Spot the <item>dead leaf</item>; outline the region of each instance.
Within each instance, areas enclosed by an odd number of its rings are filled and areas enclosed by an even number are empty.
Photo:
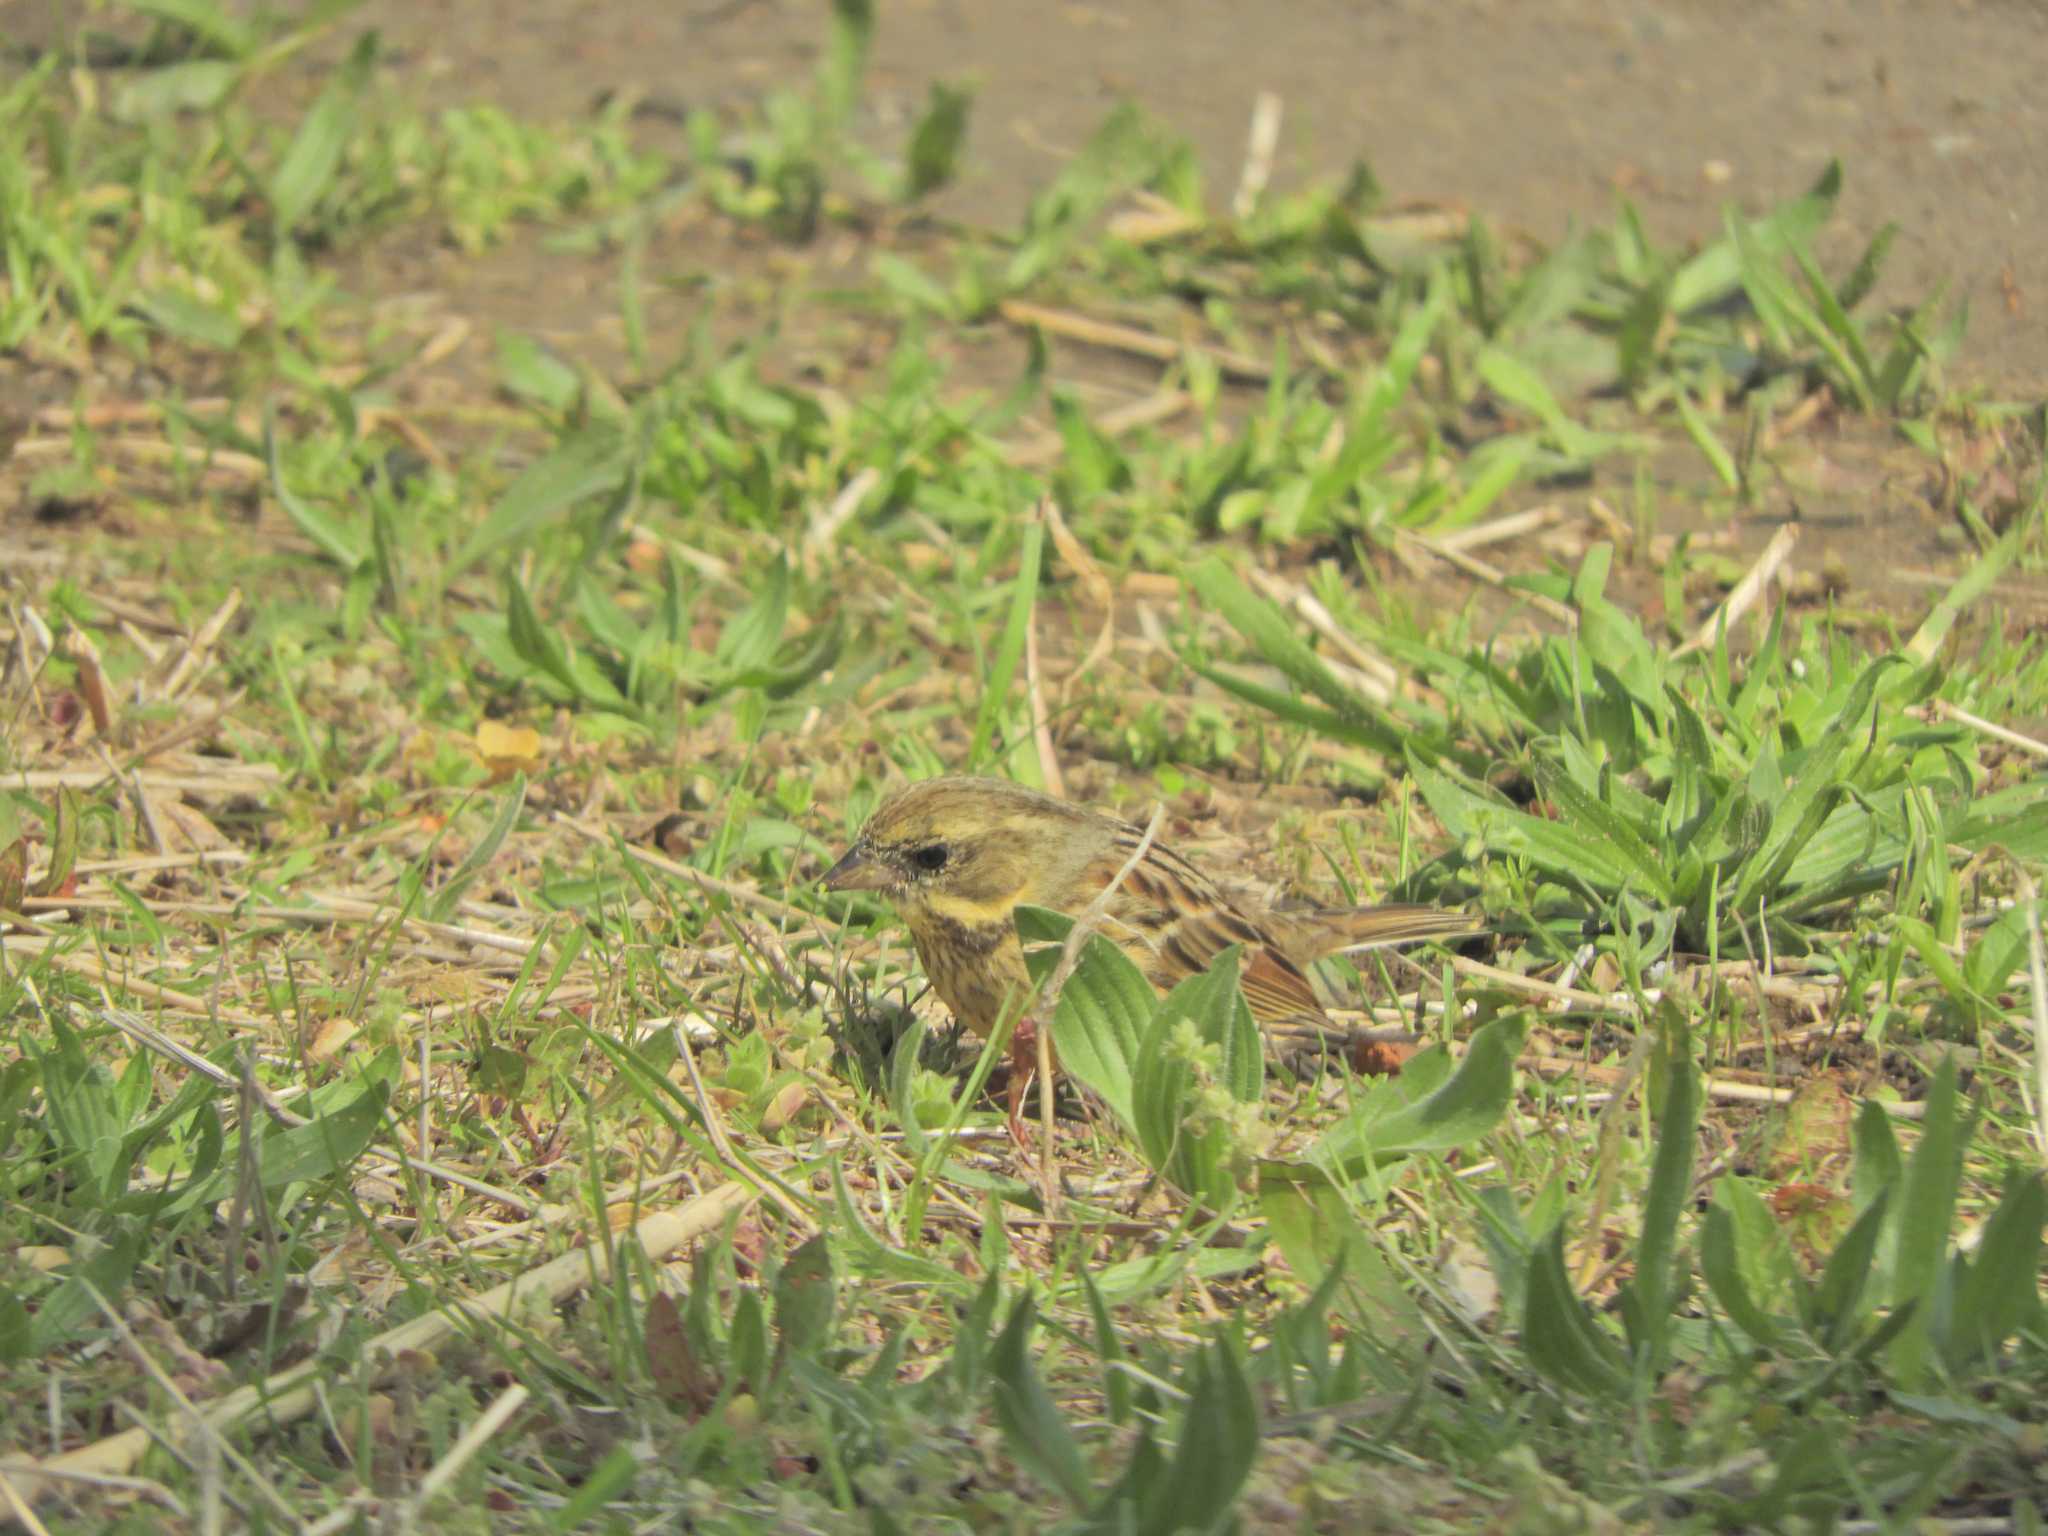
[[[0,849],[0,911],[19,912],[26,892],[27,851],[25,841],[18,839],[4,849]]]
[[[33,889],[32,894],[47,896],[65,896],[75,893],[77,855],[82,807],[77,792],[67,787],[59,791],[56,808],[56,820],[51,839],[49,867]]]
[[[344,1046],[359,1033],[360,1027],[355,1019],[345,1016],[335,1016],[328,1019],[318,1027],[306,1049],[308,1057],[318,1063],[333,1059]]]
[[[808,1102],[811,1094],[808,1084],[800,1081],[787,1084],[775,1094],[761,1116],[760,1127],[764,1133],[773,1134],[785,1127]]]
[[[475,749],[489,772],[493,783],[508,779],[516,773],[532,774],[540,767],[543,739],[538,732],[529,727],[513,726],[487,719],[477,725],[474,742]]]
[[[99,654],[90,637],[81,630],[73,628],[66,636],[65,649],[76,669],[79,689],[98,734],[103,737],[111,732],[113,721],[112,693],[104,674]]]
[[[1808,1183],[1791,1183],[1778,1186],[1767,1198],[1774,1213],[1782,1220],[1811,1215],[1824,1210],[1841,1198],[1838,1194],[1821,1186]]]
[[[165,853],[205,852],[231,848],[234,844],[203,812],[180,799],[167,797],[153,802],[159,826],[164,833]]]
[[[1362,1076],[1397,1076],[1407,1061],[1418,1052],[1417,1044],[1395,1041],[1374,1041],[1366,1040],[1354,1045],[1351,1052],[1351,1065],[1354,1072]]]
[[[656,1388],[668,1401],[685,1404],[700,1416],[717,1398],[720,1384],[693,1348],[674,1298],[665,1292],[657,1292],[649,1301],[644,1326],[644,1337],[650,1373]]]
[[[1438,1254],[1438,1277],[1447,1294],[1470,1323],[1479,1324],[1490,1320],[1500,1309],[1500,1289],[1493,1268],[1485,1253],[1474,1244],[1462,1238],[1453,1238]]]
[[[1835,1186],[1843,1183],[1850,1160],[1854,1107],[1836,1076],[1829,1072],[1815,1072],[1801,1081],[1792,1098],[1768,1129],[1767,1155],[1760,1162],[1765,1177],[1777,1182],[1807,1180]]]
[[[1848,1230],[1854,1212],[1850,1202],[1842,1193],[1814,1183],[1782,1183],[1766,1199],[1801,1262],[1810,1270],[1818,1270]]]

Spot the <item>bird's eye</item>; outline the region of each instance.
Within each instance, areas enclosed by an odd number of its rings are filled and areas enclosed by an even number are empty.
[[[943,842],[934,842],[922,846],[912,851],[910,857],[913,864],[923,871],[935,873],[946,866],[950,855],[949,847]]]

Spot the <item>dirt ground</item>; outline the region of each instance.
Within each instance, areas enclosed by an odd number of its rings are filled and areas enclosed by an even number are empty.
[[[1132,97],[1196,144],[1213,206],[1227,205],[1240,172],[1254,96],[1275,91],[1285,110],[1275,185],[1339,176],[1363,158],[1393,199],[1460,206],[1549,244],[1580,222],[1611,220],[1618,194],[1632,198],[1658,239],[1679,243],[1713,238],[1730,203],[1755,212],[1807,188],[1834,156],[1845,162],[1846,188],[1820,256],[1840,272],[1887,220],[1901,225],[1875,303],[1912,304],[1942,285],[1971,304],[1972,326],[1952,377],[2000,399],[2048,396],[2048,146],[2048,9],[2034,0],[1645,3],[1640,0],[1311,0],[1259,10],[1213,0],[1015,6],[980,0],[880,0],[866,105],[875,142],[898,145],[934,80],[971,81],[977,90],[967,168],[938,211],[1007,226],[1122,97]],[[406,77],[430,99],[482,99],[541,114],[575,114],[606,91],[632,91],[656,106],[737,108],[810,72],[826,34],[824,0],[711,0],[663,9],[619,0],[494,0],[488,25],[474,0],[370,0],[350,21],[378,27]],[[1782,493],[1734,526],[1711,531],[1746,562],[1787,518],[1804,523],[1801,562],[1885,606],[1917,611],[1965,555],[1924,464],[1871,422],[1834,436],[1807,471],[1798,505]],[[465,288],[476,318],[558,316],[560,340],[617,326],[610,274],[512,251],[473,265],[413,249],[420,289]],[[1062,372],[1099,373],[1105,396],[1129,394],[1115,360],[1068,353]],[[1703,463],[1658,473],[1685,506],[1709,491]],[[997,338],[1002,356],[953,360],[968,376],[1011,377],[1015,338]],[[2027,612],[2045,611],[2041,592],[2002,583],[1998,597]]]
[[[1901,227],[1875,302],[1912,303],[1942,285],[1971,306],[1970,333],[1950,378],[1994,398],[2040,401],[2048,390],[2048,144],[2048,7],[2035,0],[1671,0],[1305,0],[1259,13],[1213,0],[1014,6],[981,0],[880,0],[862,129],[877,145],[898,146],[935,79],[974,84],[976,99],[966,168],[937,211],[976,222],[1008,226],[1122,96],[1135,99],[1197,145],[1215,208],[1231,200],[1256,94],[1276,92],[1284,109],[1276,185],[1337,176],[1363,158],[1395,201],[1458,206],[1549,244],[1580,222],[1607,222],[1625,193],[1664,242],[1697,242],[1717,234],[1727,204],[1755,211],[1807,188],[1833,156],[1844,161],[1847,185],[1819,254],[1838,273],[1887,220]],[[826,0],[702,0],[677,6],[594,0],[365,0],[301,66],[310,75],[362,28],[377,28],[400,89],[424,103],[491,102],[528,116],[569,118],[622,91],[658,109],[642,119],[655,134],[699,104],[732,111],[808,77],[827,34]],[[414,383],[422,398],[460,399],[491,388],[489,339],[500,325],[525,330],[610,374],[623,355],[614,254],[575,258],[523,239],[473,257],[409,235],[345,254],[342,283],[385,314],[412,303],[424,328],[461,316],[473,340]],[[1733,525],[1706,530],[1746,562],[1786,519],[1804,523],[1800,564],[1895,608],[1916,611],[1968,555],[1926,463],[1878,422],[1850,422],[1817,443],[1796,495],[1780,490]],[[652,266],[772,290],[781,256],[701,225],[649,252]],[[29,47],[58,41],[80,22],[76,0],[0,0],[0,38]],[[987,328],[952,339],[954,378],[1008,380],[1017,368],[1018,338]],[[1130,397],[1129,361],[1069,348],[1061,379],[1110,401]],[[649,288],[649,332],[681,337],[699,306],[685,282]],[[1681,452],[1654,471],[1682,508],[1710,491],[1704,464]],[[14,380],[0,364],[0,398],[66,399],[71,380]],[[816,336],[813,350],[825,368],[858,367],[858,338]],[[1995,594],[2031,614],[2048,615],[2048,592],[2002,583]],[[800,258],[812,272],[863,257],[844,242]]]
[[[1624,191],[1665,240],[1708,238],[1729,202],[1754,210],[1806,187],[1834,155],[1847,166],[1835,252],[1853,251],[1889,219],[1902,226],[1879,297],[1907,301],[1946,282],[1974,317],[1961,374],[2000,394],[2028,399],[2048,392],[2048,7],[2032,0],[1308,0],[1258,10],[1223,0],[1017,5],[986,0],[881,0],[868,100],[878,140],[895,143],[934,79],[973,81],[977,92],[969,167],[945,211],[984,221],[1010,221],[1121,96],[1133,97],[1196,143],[1220,207],[1235,184],[1255,94],[1275,91],[1285,107],[1278,182],[1339,174],[1363,157],[1394,198],[1461,205],[1549,243],[1578,221],[1604,221]],[[545,116],[579,114],[604,92],[630,91],[661,104],[737,107],[809,70],[825,35],[824,0],[703,0],[670,6],[611,0],[366,0],[340,26],[378,28],[398,72],[427,100],[482,100]],[[78,0],[0,0],[0,38],[31,46],[63,37],[79,19]]]
[[[1306,0],[1257,10],[1224,0],[1150,0],[1047,6],[972,0],[881,0],[869,103],[885,130],[910,118],[934,78],[978,85],[969,170],[947,211],[1007,223],[1121,96],[1132,96],[1197,144],[1218,206],[1235,184],[1255,94],[1277,92],[1285,110],[1279,180],[1339,174],[1364,157],[1393,197],[1459,204],[1549,243],[1578,221],[1606,220],[1624,190],[1663,239],[1708,238],[1729,202],[1754,210],[1807,187],[1834,155],[1848,170],[1833,255],[1855,250],[1889,219],[1902,226],[1879,299],[1912,300],[1945,281],[1973,310],[1963,376],[2005,396],[2048,394],[2048,9],[2034,0],[1674,0]],[[428,93],[566,114],[617,88],[680,104],[737,105],[809,68],[825,31],[820,0],[708,0],[665,8],[621,0],[372,0],[350,19],[377,28]]]

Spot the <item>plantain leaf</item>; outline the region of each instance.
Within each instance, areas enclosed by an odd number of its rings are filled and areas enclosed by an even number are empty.
[[[1600,1330],[1571,1285],[1563,1261],[1563,1231],[1561,1223],[1536,1244],[1530,1259],[1522,1344],[1534,1368],[1557,1386],[1593,1397],[1610,1398],[1621,1395],[1628,1380],[1615,1342]]]
[[[1930,1340],[1931,1306],[1947,1252],[1962,1169],[1962,1156],[1975,1120],[1960,1111],[1955,1057],[1945,1054],[1935,1073],[1926,1098],[1920,1141],[1906,1165],[1898,1211],[1897,1255],[1893,1269],[1891,1297],[1895,1309],[1914,1304],[1917,1314],[1892,1345],[1891,1364],[1909,1390],[1922,1386]]]
[[[1640,1374],[1647,1379],[1662,1371],[1669,1346],[1673,1303],[1679,1291],[1677,1233],[1681,1213],[1690,1206],[1701,1096],[1683,1018],[1667,1003],[1671,1016],[1657,1047],[1664,1060],[1662,1103],[1655,1155],[1637,1243],[1635,1274],[1624,1291],[1623,1311]]]
[[[2044,1223],[2048,1223],[2048,1196],[2040,1174],[2032,1173],[2013,1181],[1983,1227],[1980,1242],[1955,1293],[1947,1353],[1951,1366],[1960,1372],[1965,1367],[1994,1361],[2006,1340],[2022,1330],[2036,1326],[2042,1314],[2039,1281]]]
[[[1296,687],[1320,700],[1362,742],[1390,757],[1401,756],[1405,731],[1398,723],[1345,686],[1301,639],[1285,616],[1272,604],[1252,593],[1220,557],[1212,555],[1198,564],[1186,577],[1202,604],[1219,612],[1249,643],[1262,660],[1279,669]]]
[[[1024,525],[1018,572],[1014,579],[1008,618],[989,669],[988,679],[976,720],[968,755],[969,764],[978,767],[985,765],[998,720],[1008,701],[1009,690],[1023,657],[1040,581],[1045,524],[1035,520]]]
[[[349,144],[361,129],[357,105],[368,84],[377,59],[378,39],[376,32],[366,32],[359,39],[341,68],[330,73],[328,82],[300,124],[294,138],[269,178],[268,190],[275,228],[280,235],[294,235],[335,179]]]
[[[1889,1191],[1866,1208],[1828,1256],[1817,1284],[1813,1288],[1805,1308],[1808,1327],[1828,1350],[1839,1349],[1849,1338],[1864,1312],[1862,1301],[1872,1276],[1872,1263],[1890,1204]],[[1933,1256],[1938,1264],[1941,1255],[1938,1246]]]
[[[1230,1206],[1241,1192],[1236,1164],[1250,1165],[1240,1156],[1236,1128],[1206,1096],[1220,1093],[1239,1105],[1258,1102],[1264,1075],[1261,1035],[1238,986],[1238,945],[1226,948],[1205,972],[1181,981],[1157,1007],[1143,1039],[1132,1073],[1133,1128],[1149,1163],[1182,1191],[1218,1212]]]
[[[1773,1320],[1756,1301],[1743,1275],[1737,1243],[1735,1223],[1727,1207],[1718,1202],[1707,1209],[1700,1235],[1700,1264],[1705,1283],[1729,1317],[1758,1347],[1774,1351],[1780,1347],[1780,1332]]]
[[[1310,1154],[1319,1165],[1349,1172],[1413,1153],[1445,1151],[1489,1133],[1500,1122],[1512,1097],[1514,1063],[1520,1048],[1525,1022],[1519,1017],[1502,1017],[1475,1031],[1455,1072],[1432,1091],[1389,1110],[1384,1100],[1371,1098],[1327,1133]],[[1431,1058],[1441,1053],[1435,1048],[1411,1059],[1397,1083],[1432,1070]]]
[[[1573,827],[1520,811],[1498,795],[1471,787],[1462,779],[1409,753],[1409,767],[1431,809],[1454,839],[1477,842],[1492,854],[1526,858],[1546,872],[1580,883],[1607,896],[1634,882],[1640,867],[1607,839],[1590,839]]]
[[[514,826],[523,807],[526,793],[526,781],[523,774],[515,774],[501,799],[497,814],[483,836],[471,848],[457,867],[427,901],[427,915],[431,920],[445,922],[451,917],[463,894],[496,855]]]
[[[1078,1444],[1034,1368],[1029,1345],[1036,1310],[1029,1294],[1018,1300],[989,1357],[996,1414],[1011,1453],[1060,1490],[1072,1506],[1079,1507],[1086,1501],[1091,1488]]]
[[[1234,1344],[1226,1334],[1194,1358],[1186,1385],[1189,1397],[1169,1472],[1159,1496],[1141,1503],[1138,1529],[1147,1536],[1162,1536],[1216,1529],[1221,1513],[1233,1509],[1261,1449],[1257,1403]]]
[[[507,545],[520,542],[589,497],[613,491],[628,477],[633,452],[627,435],[615,421],[596,420],[561,442],[551,453],[528,468],[508,489],[455,558],[451,576]]]
[[[1100,1096],[1126,1126],[1134,1126],[1133,1077],[1143,1038],[1157,1004],[1156,992],[1131,960],[1107,940],[1096,934],[1087,943],[1057,1002],[1052,1025],[1059,1066]],[[1014,918],[1034,983],[1043,986],[1058,963],[1060,948],[1073,922],[1067,915],[1021,905]]]

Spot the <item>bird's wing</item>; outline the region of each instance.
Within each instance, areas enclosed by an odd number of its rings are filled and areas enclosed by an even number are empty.
[[[1240,985],[1255,1017],[1263,1023],[1300,1022],[1328,1028],[1329,1022],[1307,976],[1261,928],[1230,903],[1205,876],[1178,856],[1155,845],[1119,886],[1107,909],[1115,938],[1162,991],[1191,975],[1206,971],[1221,951],[1233,944],[1241,946]],[[1100,884],[1106,886],[1123,864],[1122,857],[1100,871]]]

